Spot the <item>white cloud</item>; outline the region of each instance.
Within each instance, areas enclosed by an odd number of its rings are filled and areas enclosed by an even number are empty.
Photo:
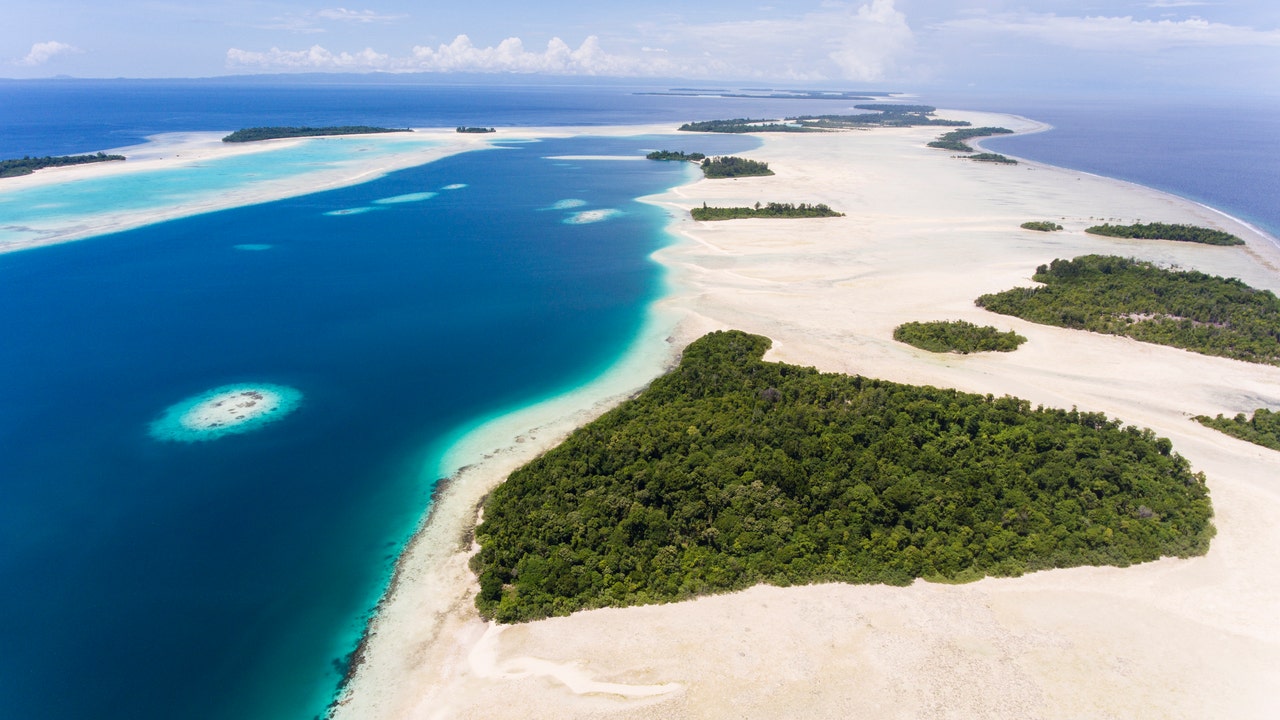
[[[576,49],[554,37],[543,50],[527,49],[521,39],[513,36],[493,46],[476,46],[467,35],[458,35],[452,42],[432,47],[415,45],[408,55],[398,57],[368,49],[358,53],[332,52],[318,45],[307,50],[282,50],[276,47],[265,53],[234,48],[227,52],[227,64],[234,69],[286,70],[413,71],[501,73],[531,73],[647,77],[730,78],[755,79],[879,81],[893,77],[914,43],[914,34],[892,0],[868,0],[862,4],[825,1],[821,10],[789,18],[711,23],[699,25],[653,24],[639,26],[631,37],[615,37],[612,43],[626,52],[606,51],[597,36],[589,36]]]
[[[1117,50],[1131,53],[1182,47],[1280,46],[1280,30],[1263,31],[1196,18],[1184,20],[1137,20],[1132,17],[1065,17],[1054,15],[995,15],[986,17],[950,21],[939,24],[940,29],[1027,37],[1044,43],[1088,50]]]
[[[37,66],[45,64],[55,57],[60,55],[82,53],[80,49],[68,44],[56,41],[34,43],[28,54],[16,63],[20,65],[29,66]]]
[[[355,11],[344,8],[322,9],[315,14],[319,17],[328,20],[365,23],[380,22],[388,22],[404,18],[404,15],[382,15],[370,10]]]
[[[1153,8],[1172,8],[1193,7],[1210,5],[1211,3],[1200,0],[1153,0],[1147,3],[1146,7]]]

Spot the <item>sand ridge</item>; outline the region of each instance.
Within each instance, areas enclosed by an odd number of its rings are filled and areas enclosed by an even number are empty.
[[[494,631],[475,614],[467,535],[484,492],[611,400],[599,393],[510,422],[505,433],[479,433],[460,455],[472,463],[451,480],[419,538],[401,560],[401,575],[374,623],[359,671],[335,710],[337,718],[777,718],[846,717],[933,718],[1268,718],[1280,711],[1271,689],[1280,683],[1280,571],[1280,454],[1230,438],[1192,422],[1190,415],[1240,412],[1280,404],[1280,370],[1112,337],[1043,326],[985,312],[972,302],[980,294],[1028,284],[1036,264],[1087,253],[1120,254],[1240,278],[1257,287],[1280,290],[1280,251],[1272,239],[1209,208],[1135,185],[1029,162],[1008,166],[973,163],[924,146],[937,128],[904,128],[833,134],[765,135],[763,148],[744,154],[770,163],[775,177],[694,182],[648,200],[671,209],[676,243],[655,255],[669,270],[670,292],[656,310],[677,322],[666,343],[660,331],[636,346],[652,359],[619,376],[619,386],[638,388],[674,349],[712,329],[735,328],[772,337],[771,359],[899,381],[1018,396],[1045,405],[1103,412],[1162,434],[1208,478],[1219,532],[1207,557],[1118,568],[1075,568],[961,585],[764,587],[670,605],[590,611]],[[1016,352],[968,356],[936,355],[892,341],[892,328],[906,320],[962,319],[1016,331],[1030,339]],[[1248,240],[1245,249],[1093,237],[1082,230],[1098,220],[1191,222],[1224,229]],[[846,218],[695,223],[686,212],[697,204],[742,205],[759,201],[827,203]],[[479,671],[470,658],[481,647],[486,667],[568,667],[584,682],[680,688],[650,697],[584,691],[548,674]],[[951,111],[948,116],[1030,132],[1045,127],[1013,116]],[[1066,230],[1050,234],[1021,230],[1020,222],[1043,219],[1059,222]]]

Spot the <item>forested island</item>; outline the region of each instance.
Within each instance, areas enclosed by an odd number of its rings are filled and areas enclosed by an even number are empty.
[[[1177,271],[1162,268],[1152,263],[1114,256],[1088,255],[1069,260],[1059,259],[1038,267],[1032,279],[1045,285],[1041,287],[1024,287],[979,297],[976,304],[989,310],[1043,324],[1125,336],[1138,340],[1172,346],[1200,353],[1258,363],[1280,364],[1280,300],[1271,291],[1255,289],[1235,278],[1224,278],[1195,271]]]
[[[1157,222],[1143,224],[1121,225],[1103,224],[1086,228],[1087,233],[1106,236],[1135,239],[1151,239],[1192,242],[1225,246],[1245,244],[1244,240],[1232,234],[1217,230],[1184,224],[1171,224]]]
[[[1226,418],[1221,414],[1213,418],[1203,415],[1194,418],[1205,425],[1243,440],[1275,450],[1280,450],[1280,412],[1275,412],[1261,407],[1250,417],[1240,413],[1232,418]]]
[[[991,136],[1001,134],[1012,134],[1012,130],[1001,127],[977,127],[975,128],[966,128],[945,133],[936,140],[928,143],[926,147],[950,150],[957,152],[971,153],[975,150],[964,141],[975,138]]]
[[[747,159],[734,156],[720,156],[704,159],[700,165],[706,178],[715,179],[755,176],[767,176],[775,174],[769,168],[767,163]]]
[[[738,118],[734,119],[703,121],[685,123],[679,127],[677,131],[694,132],[705,132],[739,134],[753,132],[818,132],[816,128],[808,128],[793,124],[779,123],[773,120],[763,119]]]
[[[680,131],[730,133],[771,132],[818,132],[875,127],[904,127],[929,125],[961,127],[970,125],[967,121],[947,120],[931,116],[937,109],[931,106],[884,103],[874,103],[853,106],[868,112],[849,115],[806,115],[786,118],[781,122],[769,119],[738,118],[685,123],[679,127]]]
[[[711,333],[688,347],[678,368],[654,381],[646,391],[572,434],[565,442],[515,472],[487,498],[472,565],[479,577],[478,609],[484,617],[507,623],[568,614],[579,609],[673,601],[767,583],[784,586],[821,582],[909,584],[915,577],[954,582],[1088,564],[1125,566],[1162,557],[1203,555],[1214,532],[1206,483],[1165,439],[1093,413],[1031,407],[1025,400],[906,385],[761,360],[771,341],[739,331]]]
[[[990,351],[1009,352],[1015,350],[1028,339],[1012,331],[1003,332],[992,326],[981,326],[965,321],[907,322],[894,329],[893,336],[895,340],[932,352],[965,354]]]
[[[833,210],[825,204],[820,203],[816,204],[801,203],[799,204],[771,202],[763,205],[757,201],[754,207],[709,207],[705,205],[693,208],[691,212],[693,219],[699,221],[711,221],[754,218],[806,218],[843,217],[844,214]]]
[[[687,153],[680,151],[661,150],[651,152],[646,155],[646,159],[661,161],[682,161],[699,162],[706,159],[706,155],[698,152],[691,153]]]
[[[458,126],[455,132],[462,133],[480,134],[489,133],[495,133],[497,128],[489,127],[480,127]]]
[[[1053,232],[1063,230],[1063,226],[1051,221],[1029,221],[1021,224],[1020,228],[1042,232]]]
[[[221,141],[230,143],[259,141],[272,139],[310,137],[407,132],[414,132],[409,128],[397,129],[368,126],[332,126],[328,127],[257,127],[238,130],[224,137]]]
[[[981,153],[967,156],[966,159],[979,162],[985,162],[1016,165],[1018,161],[1001,154],[993,153]]]
[[[24,157],[20,159],[12,159],[0,160],[0,178],[14,177],[32,174],[36,170],[53,167],[60,167],[111,161],[126,161],[126,156],[99,152],[94,154],[63,156]]]

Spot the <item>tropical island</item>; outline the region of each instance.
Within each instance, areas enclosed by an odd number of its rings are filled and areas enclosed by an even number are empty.
[[[1104,236],[1137,239],[1152,239],[1191,242],[1226,246],[1246,244],[1242,239],[1232,234],[1207,228],[1183,224],[1155,223],[1120,225],[1105,224],[1093,226],[1086,229],[1087,233]]]
[[[528,621],[590,608],[676,601],[766,583],[783,586],[823,582],[908,584],[917,577],[952,583],[1078,565],[1117,565],[1204,554],[1214,531],[1205,481],[1163,438],[1094,413],[1038,408],[1021,399],[907,385],[761,360],[771,343],[767,338],[729,330],[710,334],[687,347],[680,365],[639,395],[575,432],[563,443],[515,472],[489,495],[475,537],[480,549],[471,561],[481,586],[475,602],[482,616],[504,623]]]
[[[877,127],[945,126],[962,127],[970,125],[968,121],[950,120],[933,117],[936,108],[930,106],[887,103],[873,103],[853,106],[866,112],[858,114],[834,115],[805,115],[786,118],[782,120],[741,118],[692,122],[681,125],[677,130],[690,132],[741,133],[765,132],[770,133],[796,133],[819,132]]]
[[[1207,426],[1246,441],[1274,450],[1280,450],[1280,412],[1272,411],[1265,408],[1259,408],[1250,416],[1240,413],[1232,418],[1227,418],[1220,414],[1213,418],[1203,415],[1197,416],[1193,419]]]
[[[369,126],[292,127],[279,126],[281,127],[260,127],[240,129],[222,138],[223,142],[231,143],[252,142],[273,139],[311,137],[408,132],[414,132],[409,128],[398,129]]]
[[[844,213],[835,211],[825,204],[820,203],[816,204],[801,203],[799,204],[771,202],[763,205],[758,202],[752,207],[709,207],[705,204],[691,209],[693,219],[699,221],[713,221],[754,218],[808,218],[843,217]]]
[[[480,127],[458,126],[455,132],[462,133],[481,134],[488,133],[492,133],[496,132],[496,128],[490,127]]]
[[[955,321],[909,322],[898,326],[892,334],[895,340],[932,352],[965,354],[991,351],[1012,352],[1028,339],[1012,331],[1003,332],[992,326],[981,326],[962,320]]]
[[[646,155],[646,159],[661,161],[680,161],[699,162],[706,159],[706,155],[698,152],[688,153],[681,151],[660,150],[651,152]]]
[[[1064,230],[1062,225],[1050,221],[1029,221],[1021,224],[1020,227],[1024,229],[1042,232],[1054,232]]]
[[[978,162],[985,162],[1016,165],[1018,161],[1001,154],[995,153],[979,153],[973,155],[965,156],[967,159]]]
[[[125,161],[126,157],[122,155],[99,152],[94,154],[63,156],[46,156],[33,158],[28,156],[18,159],[12,159],[0,160],[0,178],[14,177],[32,174],[36,170],[53,167],[61,167],[102,162],[119,161]]]
[[[775,174],[769,168],[767,163],[734,156],[720,156],[712,158],[705,158],[700,165],[705,177],[711,179],[718,179],[757,176],[767,176]]]
[[[691,122],[681,125],[677,130],[688,132],[706,132],[736,134],[755,132],[818,132],[816,128],[809,128],[794,124],[782,123],[767,119],[736,118],[732,119]]]
[[[1001,134],[1011,134],[1012,130],[1001,127],[971,127],[945,133],[936,140],[927,143],[927,147],[950,150],[957,152],[971,153],[975,150],[964,141],[975,138],[991,136]]]
[[[1070,260],[1058,259],[1038,267],[1032,279],[1044,285],[1037,287],[1022,287],[979,297],[975,304],[997,313],[1019,317],[1032,322],[1122,336],[1205,354],[1280,366],[1280,298],[1268,290],[1258,290],[1237,279],[1215,276],[1197,271],[1174,271],[1143,261],[1115,256],[1087,255]]]

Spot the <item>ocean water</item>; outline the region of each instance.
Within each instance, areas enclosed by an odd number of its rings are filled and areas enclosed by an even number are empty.
[[[658,146],[729,154],[753,147],[750,137],[693,137],[681,147],[651,138],[583,138],[517,144],[448,158],[348,188],[191,217],[71,243],[0,255],[0,636],[0,718],[310,718],[324,711],[401,548],[429,503],[437,465],[452,438],[485,417],[581,386],[607,368],[632,340],[663,281],[649,254],[666,242],[664,212],[633,200],[690,179],[691,167],[682,164],[548,159],[565,155],[636,155]],[[152,134],[276,124],[483,125],[596,125],[848,111],[843,103],[641,96],[624,87],[424,87],[168,81],[0,82],[0,157],[96,151],[131,145]],[[1222,106],[1121,101],[924,97],[942,106],[1011,111],[1055,124],[1054,132],[989,142],[991,149],[1142,182],[1214,205],[1276,232],[1276,122],[1248,100]],[[160,183],[169,196],[135,184],[83,189],[71,183],[0,206],[0,225],[36,225],[117,206],[158,207],[348,158],[345,142],[305,144],[290,163],[250,156]],[[282,388],[299,393],[291,411],[249,432],[191,443],[156,437],[151,428],[170,408],[222,386]]]

